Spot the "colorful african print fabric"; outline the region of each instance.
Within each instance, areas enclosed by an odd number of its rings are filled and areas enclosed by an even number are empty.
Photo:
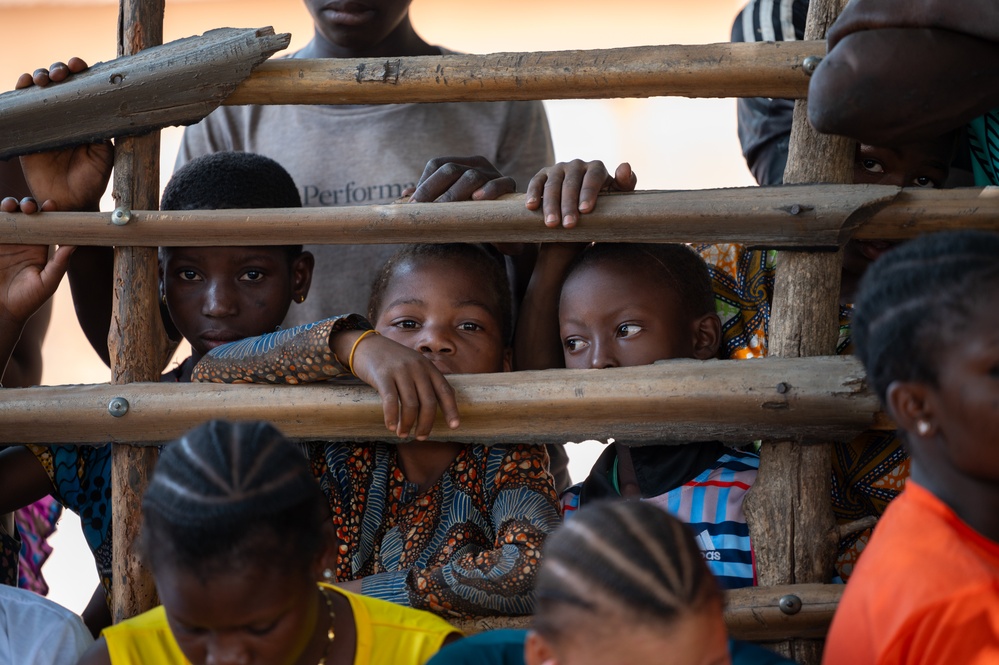
[[[451,618],[529,614],[534,610],[533,588],[544,538],[561,523],[559,503],[548,468],[548,455],[543,446],[464,446],[438,481],[423,493],[403,475],[395,444],[312,444],[312,467],[329,502],[341,548],[336,576],[339,581],[362,579],[363,594],[430,611]]]
[[[972,157],[972,167],[976,185],[983,186],[993,185],[999,187],[999,108],[993,110],[971,121],[968,127],[969,144]]]
[[[96,446],[51,446],[29,445],[30,449],[44,468],[54,489],[52,497],[65,507],[79,515],[85,540],[93,553],[99,577],[110,599],[112,557],[111,516],[111,449],[110,445]]]
[[[739,245],[702,245],[694,247],[706,262],[716,290],[716,307],[722,321],[723,337],[721,358],[753,358],[767,356],[767,340],[776,264],[780,254],[772,250],[751,250]],[[850,442],[833,444],[832,506],[838,524],[846,524],[868,516],[880,517],[889,502],[901,492],[909,475],[909,460],[897,436],[892,432],[866,431]],[[869,540],[872,530],[868,529],[842,539],[837,555],[836,571],[844,581],[849,577],[858,558]],[[839,356],[852,353],[850,334],[850,307],[841,307],[839,338],[836,351]]]
[[[42,574],[42,567],[53,551],[47,540],[55,531],[56,524],[62,513],[62,506],[51,497],[46,497],[14,513],[15,522],[22,535],[22,542],[19,559],[19,567],[18,586],[44,596],[48,594],[49,587]]]

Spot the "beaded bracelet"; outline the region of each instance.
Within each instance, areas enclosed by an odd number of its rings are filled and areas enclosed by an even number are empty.
[[[350,373],[356,375],[353,370],[353,363],[356,350],[360,342],[368,335],[379,335],[380,333],[373,329],[369,329],[362,333],[355,341],[352,347],[349,355],[347,368]]]

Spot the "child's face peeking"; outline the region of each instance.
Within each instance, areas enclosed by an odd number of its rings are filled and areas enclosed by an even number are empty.
[[[239,663],[262,665],[290,665],[302,659],[307,651],[314,651],[318,645],[314,636],[316,623],[323,620],[315,582],[306,574],[278,566],[249,565],[207,576],[199,575],[162,561],[153,573],[171,631],[184,655],[194,664]],[[325,630],[321,639],[326,642]]]
[[[510,354],[504,343],[500,309],[481,275],[470,266],[461,262],[440,262],[407,260],[396,267],[382,297],[382,306],[373,323],[379,333],[424,355],[444,374],[480,373],[510,371]]]
[[[604,261],[589,265],[573,273],[564,284],[560,297],[559,312],[560,333],[566,367],[575,369],[637,366],[650,364],[658,360],[695,357],[692,324],[682,310],[678,295],[670,288],[656,283],[647,276],[618,265]]]
[[[174,247],[162,249],[161,278],[168,309],[179,332],[191,343],[192,349],[198,358],[214,348],[228,342],[272,332],[281,324],[293,299],[307,294],[311,278],[313,260],[311,254],[305,252],[293,260],[289,259],[287,250],[281,247]]]

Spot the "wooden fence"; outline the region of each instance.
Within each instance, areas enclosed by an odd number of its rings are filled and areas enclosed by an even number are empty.
[[[764,641],[795,639],[779,648],[802,662],[817,663],[821,641],[842,588],[826,584],[839,531],[834,527],[830,504],[830,441],[845,440],[867,427],[888,427],[856,361],[834,357],[842,247],[849,238],[899,239],[947,228],[996,227],[999,198],[977,189],[927,192],[845,184],[852,180],[853,143],[842,138],[817,136],[804,119],[808,59],[824,54],[823,34],[840,9],[836,0],[812,0],[805,41],[779,44],[727,44],[568,52],[263,63],[225,100],[224,104],[433,102],[669,95],[798,97],[785,182],[838,184],[607,196],[574,230],[549,230],[515,198],[493,202],[264,211],[158,212],[158,133],[117,140],[114,189],[118,213],[52,213],[43,218],[0,214],[3,242],[115,245],[115,307],[110,339],[113,385],[8,390],[0,395],[0,442],[115,443],[113,467],[114,565],[116,621],[146,609],[156,600],[152,582],[132,553],[140,497],[155,459],[154,445],[200,422],[208,404],[213,416],[271,419],[291,436],[336,436],[354,440],[384,438],[379,400],[364,387],[170,386],[157,384],[165,337],[159,322],[155,246],[177,244],[263,244],[285,242],[290,232],[302,243],[395,243],[438,238],[467,241],[634,240],[648,242],[737,242],[781,249],[771,321],[770,358],[756,361],[681,362],[609,371],[561,371],[453,377],[462,411],[461,440],[471,442],[551,442],[577,438],[626,436],[637,443],[661,440],[764,440],[759,477],[747,503],[761,587],[730,592],[727,619],[734,636]],[[133,54],[162,40],[163,0],[122,0],[119,55]],[[476,626],[510,623],[486,619]],[[456,436],[438,425],[442,438]],[[524,417],[506,418],[513,409]]]

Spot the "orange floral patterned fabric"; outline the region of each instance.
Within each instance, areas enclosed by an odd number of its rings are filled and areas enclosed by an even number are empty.
[[[403,474],[394,444],[316,444],[309,444],[313,469],[328,500],[340,545],[337,581],[361,579],[363,594],[431,611],[449,618],[528,614],[533,611],[533,585],[545,536],[561,522],[560,505],[548,467],[548,457],[544,446],[464,446],[439,480],[422,494]]]

